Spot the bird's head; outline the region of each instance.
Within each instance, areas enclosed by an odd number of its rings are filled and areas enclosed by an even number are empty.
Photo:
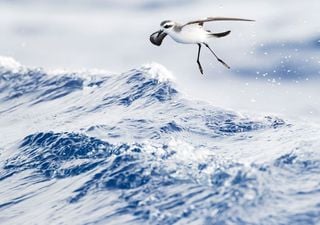
[[[176,23],[170,20],[164,20],[166,21],[162,21],[160,24],[161,30],[166,33],[170,32],[170,30],[172,30],[174,28],[175,24]]]
[[[174,29],[175,24],[176,23],[170,20],[165,20],[160,23],[160,30],[157,31],[150,35],[150,41],[155,45],[159,46],[161,45],[163,40],[167,35],[169,33]]]

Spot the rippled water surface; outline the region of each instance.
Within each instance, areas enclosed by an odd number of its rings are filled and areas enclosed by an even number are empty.
[[[1,58],[0,79],[0,224],[217,224],[320,224],[320,133],[318,124],[290,120],[270,115],[243,114],[214,107],[206,103],[188,99],[179,90],[171,80],[171,74],[160,64],[151,64],[119,74],[111,74],[103,71],[59,72],[48,72],[44,70],[27,68],[8,58]]]

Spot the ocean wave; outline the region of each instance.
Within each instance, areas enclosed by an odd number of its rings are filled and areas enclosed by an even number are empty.
[[[0,58],[0,125],[1,129],[0,180],[2,187],[0,194],[0,220],[12,224],[25,224],[28,217],[28,223],[79,224],[105,223],[155,224],[317,224],[319,217],[319,183],[320,157],[316,150],[320,147],[317,125],[307,125],[292,121],[288,122],[276,116],[243,114],[211,106],[207,103],[188,99],[177,88],[172,74],[159,64],[154,63],[119,74],[112,74],[104,71],[52,72],[37,68],[27,68],[11,59]],[[35,211],[40,217],[31,217]],[[24,212],[14,213],[22,208]]]

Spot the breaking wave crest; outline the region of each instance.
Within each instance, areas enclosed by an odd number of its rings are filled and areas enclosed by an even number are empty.
[[[320,154],[316,151],[320,146],[319,132],[317,127],[291,122],[269,115],[244,115],[214,107],[204,102],[186,99],[175,86],[173,75],[162,66],[155,63],[120,74],[110,74],[104,71],[56,72],[26,68],[9,58],[0,58],[0,119],[1,129],[0,160],[0,181],[2,188],[0,195],[0,221],[12,224],[25,224],[28,217],[28,223],[78,224],[137,223],[160,224],[316,224],[320,219],[319,200],[320,189],[318,181],[320,169]],[[36,210],[38,217],[31,217]],[[23,212],[15,213],[23,208]]]

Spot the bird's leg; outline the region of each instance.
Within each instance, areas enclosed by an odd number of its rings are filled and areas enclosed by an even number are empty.
[[[226,64],[223,60],[219,58],[209,46],[208,44],[204,43],[203,43],[212,53],[220,63],[222,63],[226,68],[230,69],[230,66]]]
[[[198,43],[198,52],[197,59],[197,63],[199,67],[199,69],[201,73],[202,74],[203,74],[203,70],[199,59],[200,58],[201,44]]]

